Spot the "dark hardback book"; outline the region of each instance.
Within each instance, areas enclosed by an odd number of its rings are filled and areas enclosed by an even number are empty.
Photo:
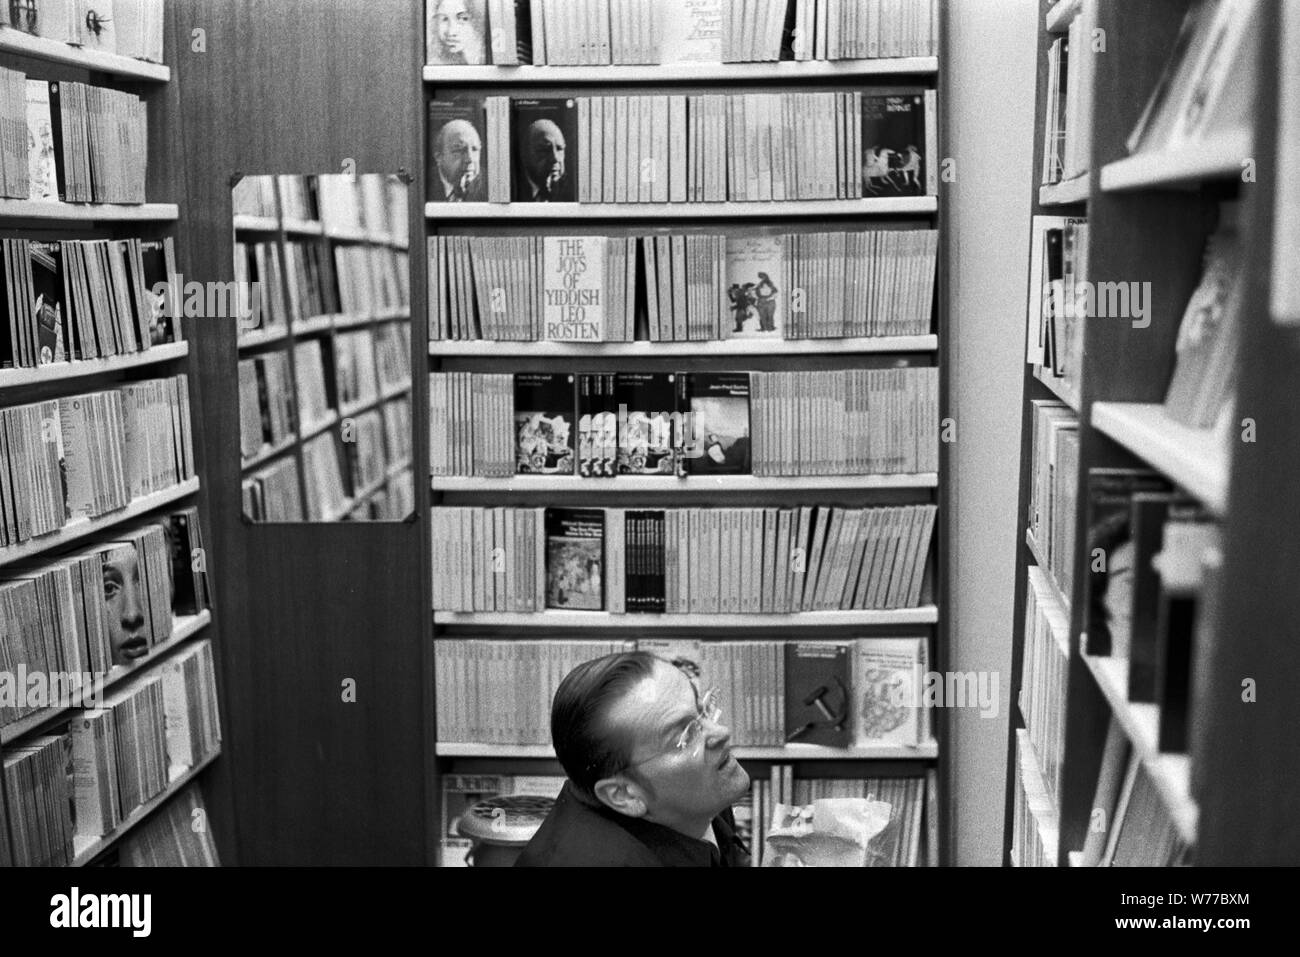
[[[861,100],[862,185],[864,197],[915,196],[925,195],[927,191],[927,164],[933,160],[925,156],[926,144],[925,98],[921,91],[902,93],[863,93]]]
[[[489,155],[484,102],[481,98],[459,97],[451,100],[431,100],[428,106],[429,133],[427,175],[427,194],[432,202],[486,202],[488,198],[488,175]]]
[[[679,466],[685,474],[749,474],[751,469],[750,402],[750,375],[746,372],[678,373],[678,403],[680,434]]]
[[[616,373],[615,382],[615,399],[618,410],[618,458],[617,469],[619,474],[675,474],[675,376],[670,373],[650,372]]]
[[[852,732],[850,690],[851,649],[848,644],[821,642],[788,642],[785,646],[785,679],[784,730],[786,742],[842,747],[850,745]]]
[[[628,511],[627,516],[630,541],[634,554],[630,555],[632,573],[629,585],[629,600],[634,594],[635,600],[628,603],[628,612],[662,613],[666,610],[663,553],[663,511]]]
[[[514,374],[514,414],[517,474],[575,474],[575,375],[567,373],[530,373]]]
[[[1151,703],[1156,700],[1155,674],[1158,621],[1161,598],[1160,578],[1155,566],[1155,559],[1162,549],[1164,528],[1171,504],[1186,503],[1185,497],[1173,492],[1140,492],[1131,497],[1132,575],[1128,646],[1129,672],[1128,696],[1130,701]]]
[[[1088,476],[1086,525],[1088,539],[1086,599],[1084,613],[1087,653],[1094,655],[1124,654],[1131,625],[1129,597],[1133,587],[1133,553],[1131,520],[1131,504],[1134,493],[1148,491],[1168,491],[1168,483],[1150,470],[1122,469],[1092,469]]]
[[[545,512],[546,552],[546,607],[557,609],[603,610],[604,603],[604,511],[600,509],[550,508]]]
[[[149,329],[149,340],[153,345],[180,341],[178,318],[180,314],[180,295],[173,278],[176,274],[173,243],[169,237],[162,240],[140,242],[141,263],[146,299],[150,306],[149,315],[144,317]]]
[[[195,615],[210,607],[207,585],[206,562],[200,535],[197,509],[191,508],[169,514],[163,530],[167,533],[172,573],[172,610],[174,615]]]
[[[1209,520],[1210,516],[1198,505],[1170,507],[1160,557],[1161,600],[1157,626],[1156,659],[1156,703],[1159,707],[1158,746],[1160,751],[1183,752],[1187,750],[1190,687],[1196,653],[1196,633],[1201,612],[1205,565],[1215,564],[1219,543],[1218,527]]]
[[[578,167],[579,155],[577,105],[572,98],[518,99],[512,101],[511,132],[513,182],[512,199],[516,202],[576,202],[578,177],[583,173]]]

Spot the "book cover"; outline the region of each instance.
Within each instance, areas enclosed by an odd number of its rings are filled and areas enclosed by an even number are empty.
[[[544,338],[550,341],[600,342],[605,339],[606,263],[607,238],[602,236],[546,236],[544,240],[543,306]]]
[[[686,474],[749,474],[751,469],[750,406],[750,374],[743,372],[728,373],[679,373],[677,379],[679,390],[679,422],[680,444],[677,460]]]
[[[602,610],[604,606],[604,513],[602,509],[547,508],[545,514],[546,554],[546,608],[561,609]]]
[[[29,245],[34,301],[34,317],[36,324],[38,353],[37,358],[39,365],[67,360],[64,342],[64,312],[62,303],[65,287],[62,272],[62,248],[60,243],[32,241]]]
[[[577,106],[574,98],[520,99],[512,101],[511,141],[515,160],[512,199],[517,202],[576,202],[578,177],[583,173],[578,167],[579,154]]]
[[[26,80],[26,105],[28,180],[28,198],[35,200],[58,201],[60,197],[58,187],[55,144],[51,112],[50,85],[44,80]]]
[[[925,156],[926,142],[926,121],[923,95],[918,92],[901,94],[863,94],[861,119],[862,167],[862,196],[867,197],[926,195],[927,164],[933,160]]]
[[[704,658],[702,642],[698,640],[679,638],[661,638],[643,639],[636,640],[636,650],[650,653],[670,663],[694,681],[702,694],[714,680],[715,676],[706,675],[704,667]]]
[[[783,236],[727,236],[726,243],[726,275],[729,322],[723,329],[726,336],[734,338],[780,338],[784,329],[787,294],[785,276],[785,244]]]
[[[514,377],[514,420],[516,440],[516,471],[520,474],[575,474],[574,428],[575,402],[575,375],[563,373],[517,373]]]
[[[857,641],[854,650],[854,740],[859,745],[884,742],[914,746],[919,744],[922,726],[924,638],[870,638]]]
[[[823,642],[787,642],[784,652],[785,686],[784,709],[784,740],[788,743],[814,744],[835,747],[845,747],[850,744],[852,729],[852,703],[850,691],[850,649],[847,644]]]
[[[617,470],[619,474],[675,474],[675,459],[674,452],[676,409],[676,377],[673,373],[621,372],[615,375],[615,398],[617,410],[618,450]]]
[[[146,318],[151,344],[159,344],[180,341],[179,317],[181,313],[181,303],[180,290],[173,278],[176,274],[173,243],[171,237],[161,240],[143,241],[138,244],[145,292],[144,298],[149,307],[149,312]]]
[[[658,0],[653,4],[655,20],[655,44],[650,62],[661,64],[680,62],[697,62],[718,63],[723,61],[723,0]]]
[[[461,97],[450,100],[431,100],[428,107],[429,151],[427,194],[432,202],[484,202],[488,200],[489,164],[490,156],[485,144],[487,140],[485,108],[483,98]]]
[[[486,0],[428,0],[426,7],[426,62],[431,65],[481,65],[487,63],[487,33]]]

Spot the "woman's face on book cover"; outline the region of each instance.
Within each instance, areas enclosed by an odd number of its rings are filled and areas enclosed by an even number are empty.
[[[112,660],[114,664],[127,664],[146,655],[149,648],[148,636],[144,633],[144,598],[141,588],[138,558],[134,545],[122,545],[106,553],[103,564],[103,582],[109,638],[111,643]]]
[[[436,35],[446,54],[463,54],[472,32],[472,20],[464,0],[442,0],[437,6],[435,17]]]

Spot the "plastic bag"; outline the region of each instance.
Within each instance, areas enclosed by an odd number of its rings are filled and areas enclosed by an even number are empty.
[[[871,846],[872,839],[883,832],[890,822],[891,808],[890,803],[862,798],[817,799],[810,805],[802,806],[776,805],[763,856],[763,867],[819,866],[824,867],[860,867],[887,864],[881,852]]]

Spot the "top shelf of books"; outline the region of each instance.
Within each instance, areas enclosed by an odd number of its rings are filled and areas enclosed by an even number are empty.
[[[90,71],[110,74],[135,80],[166,83],[170,80],[170,68],[163,64],[137,59],[119,54],[77,46],[51,38],[31,35],[4,25],[0,25],[0,53],[29,57],[74,66]]]
[[[745,82],[759,80],[821,79],[831,81],[863,77],[890,76],[922,76],[938,74],[938,58],[933,55],[863,60],[825,61],[788,61],[741,63],[691,62],[638,65],[614,65],[424,66],[423,81],[437,86],[460,85],[489,85],[619,84],[689,82]]]
[[[439,202],[426,204],[425,217],[464,220],[573,219],[616,220],[656,218],[696,218],[743,219],[804,216],[819,217],[935,213],[938,199],[934,196],[901,196],[895,197],[768,202],[760,201],[672,203],[537,203]]]

